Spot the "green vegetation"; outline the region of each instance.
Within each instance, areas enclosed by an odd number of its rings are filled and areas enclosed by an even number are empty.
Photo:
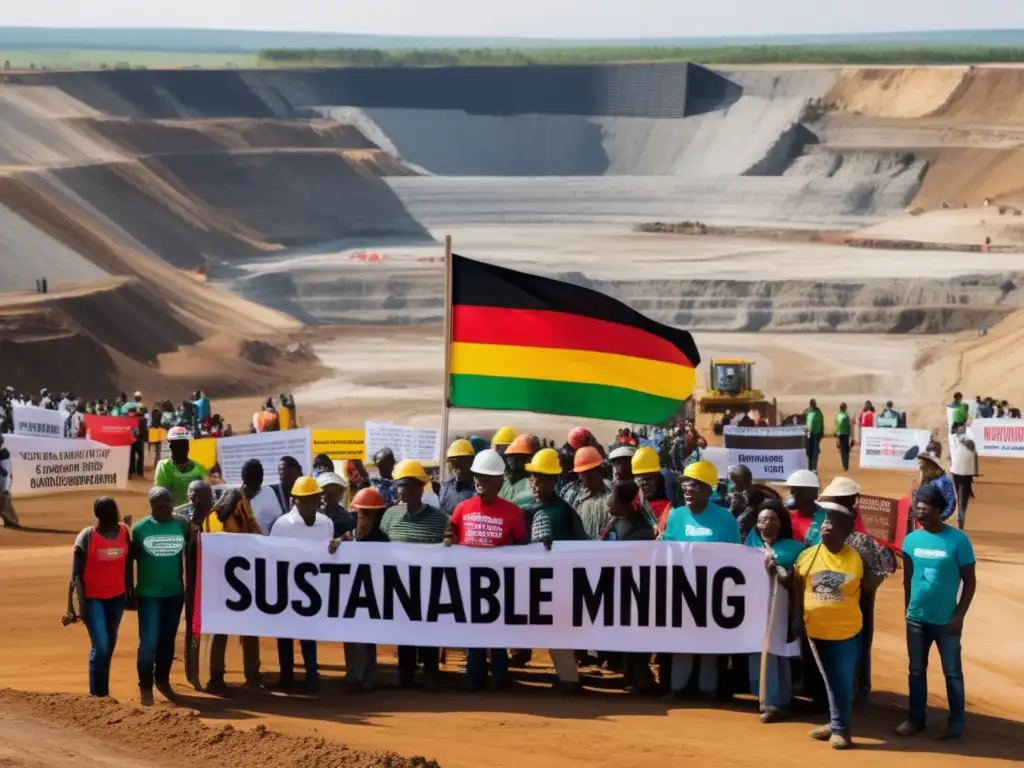
[[[910,46],[888,45],[736,45],[719,47],[605,46],[557,48],[484,48],[391,50],[368,48],[305,49],[278,49],[261,51],[258,58],[262,66],[361,66],[394,67],[449,66],[522,66],[546,64],[590,64],[612,62],[692,61],[701,63],[742,65],[782,63],[872,65],[905,64],[915,65],[1024,62],[1024,46]]]
[[[226,53],[142,51],[117,49],[108,50],[96,49],[70,50],[7,50],[0,48],[0,62],[9,62],[13,69],[27,69],[33,66],[37,69],[75,69],[180,68],[198,67],[205,68],[253,68],[259,66],[257,55],[237,52]]]

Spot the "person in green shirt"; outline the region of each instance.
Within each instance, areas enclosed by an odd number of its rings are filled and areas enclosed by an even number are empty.
[[[189,458],[190,439],[187,429],[183,427],[174,427],[168,431],[167,441],[170,449],[170,457],[159,462],[156,468],[154,480],[155,486],[167,489],[171,494],[174,506],[180,506],[188,503],[188,488],[193,481],[206,479],[207,471],[205,467]]]
[[[531,485],[531,479],[526,467],[532,456],[540,450],[539,441],[536,437],[526,434],[521,434],[514,439],[504,453],[507,468],[506,475],[498,496],[517,505],[525,511],[536,501]],[[526,522],[528,531],[532,522],[531,518],[527,516]]]
[[[835,418],[835,424],[834,431],[837,441],[837,446],[840,453],[842,465],[844,471],[849,471],[849,462],[851,450],[851,423],[850,416],[847,409],[847,405],[844,401],[840,406]]]
[[[820,452],[820,446],[824,431],[824,420],[822,412],[818,406],[815,399],[810,399],[808,408],[804,411],[805,424],[807,431],[807,445],[808,469],[816,473]]]
[[[175,643],[184,604],[185,555],[190,532],[190,523],[185,517],[175,514],[172,493],[165,488],[155,486],[149,493],[150,515],[136,523],[132,530],[131,556],[136,568],[134,591],[136,596],[139,626],[138,673],[141,702],[145,706],[153,706],[153,686],[169,701],[176,702],[177,698],[169,679],[174,657]]]

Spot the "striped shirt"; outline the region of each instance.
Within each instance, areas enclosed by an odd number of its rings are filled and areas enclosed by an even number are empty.
[[[406,505],[400,504],[388,509],[384,514],[380,527],[392,542],[400,542],[430,544],[442,543],[450,518],[436,507],[424,504],[417,514],[410,514]]]

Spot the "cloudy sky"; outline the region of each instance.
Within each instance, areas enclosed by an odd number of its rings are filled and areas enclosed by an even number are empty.
[[[722,3],[699,0],[76,0],[0,0],[0,24],[7,26],[126,27],[172,27],[310,31],[447,36],[618,37],[675,37],[873,32],[960,29],[1024,28],[1024,0],[728,0]]]

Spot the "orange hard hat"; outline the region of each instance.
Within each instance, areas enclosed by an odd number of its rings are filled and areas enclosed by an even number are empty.
[[[573,471],[577,473],[581,473],[601,466],[603,462],[603,458],[597,449],[591,446],[584,446],[575,452]]]
[[[535,452],[533,444],[534,436],[527,434],[520,434],[509,444],[505,451],[505,455],[514,455],[518,454],[532,456]]]
[[[378,490],[372,487],[362,489],[353,496],[350,506],[353,509],[383,509],[387,506]]]

